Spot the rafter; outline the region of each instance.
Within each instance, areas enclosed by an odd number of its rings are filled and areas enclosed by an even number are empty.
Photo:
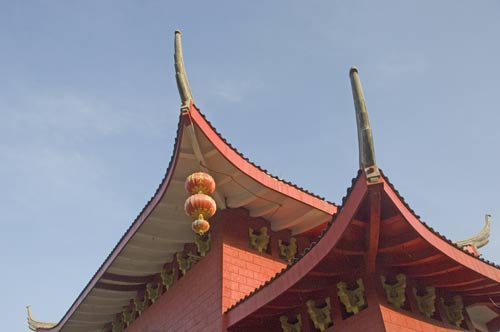
[[[257,189],[252,189],[244,191],[239,195],[232,196],[227,198],[227,206],[231,208],[238,208],[246,205],[260,198],[259,196],[261,196],[268,192],[268,188],[262,187]]]
[[[278,210],[281,206],[281,204],[277,203],[272,203],[272,202],[268,204],[256,209],[251,209],[248,214],[252,217],[261,217],[274,212]]]
[[[310,210],[304,213],[302,212],[295,216],[288,219],[284,219],[277,221],[273,222],[272,225],[273,230],[277,231],[288,228],[291,228],[298,224],[307,220],[310,219],[321,216],[321,212],[320,212],[315,209],[310,209]]]

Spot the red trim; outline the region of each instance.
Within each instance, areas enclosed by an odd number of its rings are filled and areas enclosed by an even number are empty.
[[[48,329],[43,328],[39,328],[36,330],[56,332],[60,330],[94,288],[99,285],[100,280],[119,254],[146,219],[150,215],[165,193],[175,170],[181,145],[180,143],[184,127],[183,123],[184,123],[183,117],[181,116],[178,127],[178,133],[171,163],[166,175],[163,180],[159,188],[153,197],[139,215],[131,226],[124,235],[93,277],[86,286],[58,324],[52,328]]]
[[[301,259],[282,274],[272,281],[272,287],[266,287],[260,290],[252,296],[248,298],[225,314],[228,327],[232,326],[262,307],[269,303],[285,292],[293,285],[300,281],[304,277],[328,254],[341,238],[342,235],[353,218],[367,191],[366,181],[361,175],[356,182],[348,199],[331,227],[320,241]]]
[[[209,123],[205,119],[192,103],[189,109],[190,117],[197,125],[215,147],[231,164],[256,181],[269,188],[292,198],[331,215],[335,214],[337,210],[336,206],[310,194],[300,190],[271,176],[246,160],[224,141]]]
[[[483,262],[480,260],[467,254],[445,241],[426,227],[407,207],[396,192],[392,188],[385,178],[383,180],[387,185],[384,186],[384,190],[387,195],[392,201],[408,223],[426,242],[457,263],[467,268],[480,274],[485,277],[500,283],[500,270]]]

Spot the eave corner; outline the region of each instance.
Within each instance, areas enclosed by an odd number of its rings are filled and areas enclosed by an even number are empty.
[[[31,306],[27,306],[27,320],[29,329],[33,331],[37,331],[37,329],[50,329],[57,325],[56,323],[38,321],[33,318],[32,313]]]
[[[487,214],[485,216],[485,224],[480,232],[473,236],[469,238],[455,242],[457,246],[464,249],[468,247],[472,247],[477,250],[478,249],[485,246],[489,242],[491,223],[491,215]]]

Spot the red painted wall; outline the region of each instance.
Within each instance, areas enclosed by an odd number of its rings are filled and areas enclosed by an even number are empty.
[[[223,291],[222,310],[225,311],[254,290],[259,287],[274,276],[286,266],[285,262],[279,258],[277,242],[279,238],[283,240],[287,240],[291,237],[288,231],[276,232],[272,232],[267,221],[261,218],[252,218],[248,216],[248,212],[242,208],[229,211],[220,217],[223,224],[224,232],[222,253],[223,257],[222,273],[223,279],[222,283]],[[262,227],[267,227],[271,238],[267,252],[261,253],[249,247],[249,228],[257,230]]]
[[[211,249],[207,256],[197,263],[166,292],[125,330],[128,332],[155,332],[164,331],[173,332],[190,331],[219,332],[224,330],[222,315],[225,310],[278,273],[286,264],[278,257],[277,244],[277,238],[287,240],[290,236],[289,232],[269,233],[273,236],[267,253],[260,253],[248,247],[248,227],[258,229],[263,226],[269,226],[265,219],[255,218],[250,218],[247,211],[242,209],[220,211],[211,221]]]
[[[384,319],[387,332],[427,332],[431,331],[433,332],[466,331],[460,328],[452,328],[435,320],[427,319],[422,316],[417,316],[411,313],[394,309],[381,305],[380,307],[383,318]]]
[[[196,264],[180,279],[149,308],[127,328],[126,332],[158,332],[162,331],[175,332],[193,331],[216,332],[222,331],[222,314],[221,310],[222,302],[222,278],[221,274],[222,262],[221,227],[214,223],[212,227],[212,239],[211,250],[206,257]]]
[[[222,310],[225,311],[241,299],[270,279],[283,268],[286,267],[284,263],[262,256],[262,254],[255,253],[225,244],[223,246],[223,291]]]

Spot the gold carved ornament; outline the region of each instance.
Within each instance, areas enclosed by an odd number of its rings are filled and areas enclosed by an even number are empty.
[[[289,244],[285,244],[281,239],[279,240],[278,241],[279,252],[279,256],[288,263],[290,263],[297,253],[297,249],[296,238],[292,237]]]
[[[356,314],[366,306],[366,303],[364,295],[364,286],[363,281],[360,277],[357,281],[358,288],[351,290],[347,290],[347,283],[342,282],[337,283],[338,293],[339,298],[342,303],[345,307],[347,313],[351,313]]]
[[[280,317],[281,327],[283,332],[301,332],[302,323],[300,314],[296,314],[296,322],[294,323],[290,323],[288,317],[289,316],[282,316]]]
[[[251,228],[249,228],[249,244],[252,249],[256,250],[261,253],[266,252],[267,250],[270,239],[267,227],[261,227],[257,233]]]
[[[406,285],[406,276],[403,274],[398,274],[396,277],[396,283],[392,285],[386,283],[386,277],[381,275],[382,284],[386,294],[388,302],[398,308],[401,308],[404,304],[406,299],[405,295]]]
[[[308,300],[306,303],[308,313],[316,329],[319,329],[320,331],[324,331],[333,324],[331,317],[331,308],[330,299],[329,297],[325,299],[325,305],[322,307],[316,307],[316,304],[314,300]]]
[[[413,288],[413,293],[417,303],[418,308],[421,314],[422,314],[428,318],[432,317],[435,311],[435,300],[436,296],[435,289],[434,287],[426,287],[425,289],[426,293],[424,295],[420,296],[418,295],[417,290],[416,288]]]

